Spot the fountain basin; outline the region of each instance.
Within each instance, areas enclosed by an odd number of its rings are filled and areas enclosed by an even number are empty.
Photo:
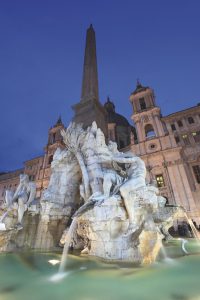
[[[148,267],[138,268],[133,268],[131,264],[127,265],[105,264],[94,258],[91,259],[69,255],[69,259],[66,268],[66,276],[61,280],[53,283],[50,279],[58,271],[58,265],[53,265],[48,261],[53,260],[61,260],[61,254],[43,253],[32,253],[13,254],[1,254],[0,257],[0,298],[8,300],[24,300],[28,299],[32,300],[36,299],[40,300],[49,299],[67,299],[70,294],[70,300],[82,300],[86,299],[99,300],[104,300],[109,298],[111,300],[119,300],[123,299],[130,300],[136,299],[147,300],[163,300],[188,299],[195,300],[199,299],[200,291],[199,279],[200,271],[200,255],[195,255],[183,256],[175,259],[173,264],[159,263]],[[173,241],[171,250],[174,249],[173,255],[178,256],[180,241],[177,241],[177,245]],[[197,244],[193,241],[188,242],[187,249],[193,245],[193,250],[198,249]]]

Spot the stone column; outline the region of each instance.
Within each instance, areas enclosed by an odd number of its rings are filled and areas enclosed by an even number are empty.
[[[138,139],[139,144],[140,142],[144,141],[144,135],[141,128],[141,124],[138,120],[136,123],[136,124]]]
[[[175,199],[175,204],[178,205],[182,205],[182,204],[178,191],[177,187],[176,182],[174,171],[174,166],[168,166],[167,168],[169,176],[169,179],[171,183]]]
[[[183,187],[185,192],[186,198],[186,200],[190,209],[191,210],[195,210],[197,209],[195,203],[190,187],[183,164],[179,164],[181,165],[178,165],[179,172],[181,180],[183,183]]]
[[[158,116],[159,115],[155,115],[154,117],[158,131],[159,136],[163,136],[164,134],[161,121],[159,121]]]
[[[196,208],[192,193],[191,192],[188,180],[185,171],[183,164],[177,164],[168,167],[168,171],[174,194],[176,203],[178,205],[182,205],[187,211],[191,211],[195,212]]]

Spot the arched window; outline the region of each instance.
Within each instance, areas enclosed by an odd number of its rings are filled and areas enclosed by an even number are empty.
[[[56,133],[53,133],[52,136],[52,143],[55,143],[56,139]]]
[[[181,120],[178,120],[177,122],[179,127],[183,127],[183,124]]]
[[[156,135],[154,131],[153,126],[151,124],[147,124],[145,127],[145,136],[148,138],[155,137]]]
[[[188,117],[188,122],[189,124],[193,124],[194,122],[194,121],[193,117]]]
[[[144,97],[140,98],[139,99],[141,111],[142,110],[146,109],[146,103]]]

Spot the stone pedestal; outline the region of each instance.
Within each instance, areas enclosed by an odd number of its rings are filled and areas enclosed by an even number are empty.
[[[78,219],[78,227],[77,234],[89,241],[88,242],[87,246],[89,250],[88,255],[95,256],[112,261],[123,261],[132,262],[138,264],[149,264],[153,262],[158,254],[161,244],[161,240],[163,237],[157,230],[145,228],[145,224],[143,224],[134,232],[130,234],[127,234],[129,223],[128,217],[122,200],[119,195],[108,198],[101,206],[95,206],[93,209],[86,212]]]
[[[100,128],[103,132],[105,136],[106,141],[108,136],[107,123],[107,113],[103,106],[102,106],[100,102],[93,99],[90,100],[84,101],[78,103],[72,107],[75,112],[75,116],[73,118],[73,122],[83,124],[83,128],[85,128],[86,129],[89,125],[90,127],[95,120],[96,123],[98,128]]]
[[[14,210],[6,217],[5,221],[6,231],[0,231],[0,252],[24,251],[25,250],[35,249],[39,251],[50,251],[54,249],[59,246],[59,242],[63,231],[67,226],[71,212],[71,210],[67,207],[60,206],[53,203],[45,202],[41,204],[40,212],[36,212],[31,210],[25,212],[23,220],[23,229],[21,230],[14,229],[17,222],[17,215]]]

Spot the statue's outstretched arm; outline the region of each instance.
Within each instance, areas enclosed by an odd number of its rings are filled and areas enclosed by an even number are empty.
[[[100,154],[99,156],[98,154],[98,161],[99,163],[110,162],[111,163],[113,161],[112,156],[109,156],[104,154]]]
[[[120,163],[130,164],[129,163],[131,164],[136,162],[137,160],[137,158],[136,157],[124,158],[126,157],[113,156],[112,160],[113,158],[113,161]]]

